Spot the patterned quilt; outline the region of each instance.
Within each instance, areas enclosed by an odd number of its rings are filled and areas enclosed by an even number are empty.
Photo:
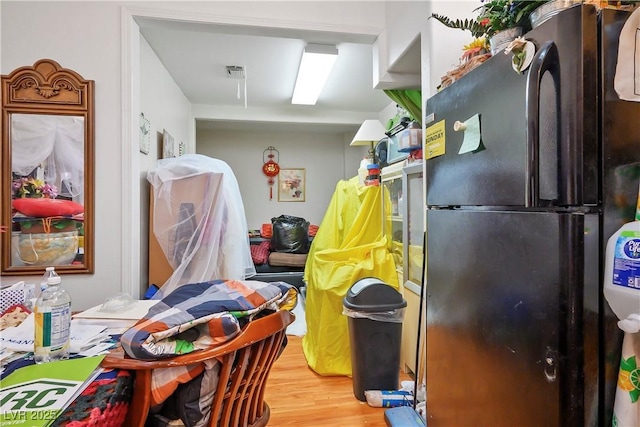
[[[207,282],[183,285],[164,297],[150,309],[147,315],[121,336],[122,349],[131,357],[148,360],[169,357],[190,352],[226,342],[236,336],[244,325],[256,314],[265,309],[294,309],[297,293],[295,286],[282,282],[267,283],[258,281],[217,280]],[[212,361],[187,366],[157,369],[152,374],[152,407],[158,407],[177,390],[186,395],[191,402],[179,416],[184,424],[190,426],[200,426],[206,424],[217,381],[218,362]],[[194,397],[194,386],[187,390],[183,385],[196,381]],[[184,396],[177,398],[184,400]]]

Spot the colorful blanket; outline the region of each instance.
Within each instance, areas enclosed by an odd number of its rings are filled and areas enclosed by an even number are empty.
[[[284,282],[269,283],[257,281],[217,280],[207,282],[183,285],[164,297],[150,309],[147,315],[121,336],[122,349],[131,357],[148,360],[174,356],[221,344],[236,336],[253,315],[265,309],[293,309],[296,303],[297,288]],[[217,381],[218,361],[154,370],[152,377],[152,407],[160,405],[182,385],[197,380],[196,413],[187,415],[193,422],[187,424],[197,426],[206,424]]]

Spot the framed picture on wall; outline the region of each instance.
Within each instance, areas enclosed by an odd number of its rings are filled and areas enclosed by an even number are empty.
[[[304,202],[306,193],[305,188],[306,183],[305,174],[305,168],[296,168],[294,169],[281,169],[278,176],[278,201],[283,202]]]
[[[174,138],[170,135],[166,129],[163,129],[162,159],[171,158],[177,157],[177,151],[175,146],[175,142]]]

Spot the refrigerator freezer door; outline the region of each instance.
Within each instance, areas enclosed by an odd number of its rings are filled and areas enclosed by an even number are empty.
[[[525,76],[517,74],[511,69],[510,57],[500,53],[431,98],[427,102],[427,115],[434,113],[434,124],[444,120],[445,136],[445,154],[426,160],[427,204],[440,206],[453,205],[524,205],[525,176],[524,171],[526,155]],[[458,154],[464,138],[464,132],[452,130],[456,121],[464,122],[479,113],[482,146],[480,151]],[[430,123],[426,125],[428,136]]]
[[[432,210],[427,211],[427,344],[428,426],[475,426],[563,427],[584,425],[584,376],[597,379],[597,372],[585,372],[583,332],[597,338],[597,316],[585,323],[583,304],[583,283],[585,215],[568,214],[507,212],[479,210]],[[587,367],[597,371],[597,362]]]
[[[563,11],[524,36],[536,45],[537,52],[532,64],[524,74],[513,72],[510,55],[498,54],[429,99],[426,106],[426,117],[433,115],[433,122],[426,124],[428,136],[430,126],[445,121],[445,154],[426,160],[427,206],[525,206],[527,189],[533,185],[538,189],[539,206],[579,206],[596,204],[598,192],[597,113],[597,53],[596,11],[593,5],[578,5]],[[455,121],[463,122],[479,114],[482,145],[479,150],[458,154],[466,132],[454,131]],[[557,50],[557,62],[546,63],[540,72],[538,96],[533,98],[527,87],[538,86],[536,67],[544,46],[551,42]],[[529,111],[529,107],[535,99],[539,99],[539,111]],[[537,180],[531,183],[530,175]]]

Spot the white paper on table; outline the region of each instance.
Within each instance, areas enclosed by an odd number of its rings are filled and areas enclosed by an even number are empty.
[[[102,311],[101,309],[102,305],[98,305],[84,311],[73,316],[74,319],[110,319],[133,320],[139,320],[145,316],[151,307],[159,302],[159,300],[136,300],[130,305],[116,312]]]
[[[34,346],[35,336],[34,315],[32,312],[20,325],[4,329],[0,337],[0,348],[18,352],[34,352]],[[76,353],[110,337],[105,333],[106,325],[84,325],[72,319],[70,334],[70,353]]]
[[[614,87],[619,97],[624,100],[631,101],[640,102],[640,8],[637,8],[630,16],[625,23],[621,31],[619,40],[618,55],[614,80]]]
[[[115,345],[115,343],[109,342],[103,342],[105,343],[100,343],[78,353],[80,356],[89,357],[108,353]]]

